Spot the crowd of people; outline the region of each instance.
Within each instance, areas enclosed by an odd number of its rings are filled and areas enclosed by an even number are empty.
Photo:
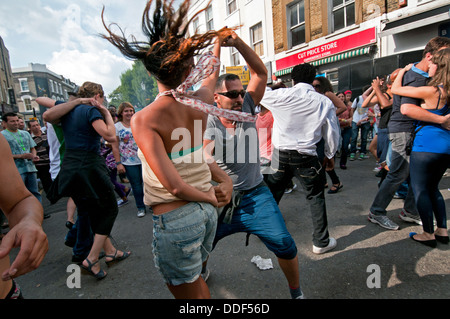
[[[47,98],[38,98],[37,102],[49,109],[43,115],[47,123],[46,135],[41,129],[38,121],[29,121],[30,133],[19,129],[19,117],[15,113],[3,114],[3,130],[0,139],[2,165],[0,207],[7,217],[11,229],[2,239],[0,247],[0,298],[21,298],[20,289],[13,279],[38,267],[49,246],[41,225],[44,215],[38,177],[48,198],[53,204],[63,197],[69,198],[66,243],[73,248],[73,260],[98,280],[108,275],[98,262],[103,256],[107,264],[124,260],[131,255],[131,251],[120,251],[110,237],[119,208],[127,203],[129,192],[133,191],[138,217],[145,216],[148,208],[153,220],[153,251],[155,265],[174,298],[211,298],[206,281],[209,275],[208,260],[216,245],[230,235],[239,232],[255,235],[274,253],[285,276],[291,297],[298,300],[305,297],[301,289],[297,245],[288,230],[278,204],[295,178],[304,190],[313,226],[312,253],[322,254],[334,249],[338,242],[329,234],[325,193],[334,194],[344,188],[334,167],[339,153],[339,168],[347,169],[347,160],[364,159],[371,153],[379,165],[380,186],[368,213],[369,221],[389,230],[395,230],[400,227],[387,217],[386,208],[404,182],[408,182],[408,192],[400,216],[403,220],[423,225],[423,234],[410,233],[411,240],[436,248],[437,242],[448,244],[445,202],[437,186],[450,162],[450,117],[448,104],[450,89],[450,38],[435,37],[429,41],[419,62],[374,79],[353,102],[351,90],[335,93],[329,81],[317,75],[315,67],[307,63],[296,65],[292,71],[292,86],[279,83],[267,88],[267,70],[259,56],[230,27],[202,34],[188,35],[188,26],[182,24],[189,8],[189,1],[183,1],[176,16],[171,1],[148,1],[142,20],[146,41],[128,40],[123,32],[116,34],[104,23],[106,34],[102,36],[129,58],[141,61],[157,82],[159,93],[153,102],[136,114],[131,103],[123,102],[116,111],[104,107],[104,93],[100,84],[85,82],[67,102],[56,102]],[[245,90],[239,76],[232,74],[219,75],[221,47],[234,47],[248,64],[250,80]],[[14,245],[22,247],[11,266],[7,254]],[[130,187],[117,182],[118,174],[126,174]],[[190,90],[196,83],[201,83],[196,91]],[[368,133],[373,135],[369,145]],[[332,181],[328,187],[327,174]]]

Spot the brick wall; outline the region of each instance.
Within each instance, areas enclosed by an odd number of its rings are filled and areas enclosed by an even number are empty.
[[[322,37],[326,35],[328,31],[327,18],[328,6],[329,0],[305,0],[305,18],[307,25],[306,30],[310,32],[306,37],[306,39],[314,40]],[[272,0],[272,6],[275,53],[279,53],[288,50],[287,43],[286,16],[286,6],[296,0]],[[388,12],[398,10],[398,0],[355,0],[355,8],[360,11],[356,13],[357,21],[364,22],[386,13],[386,2]]]

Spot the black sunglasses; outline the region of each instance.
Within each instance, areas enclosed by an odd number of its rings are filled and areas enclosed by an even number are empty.
[[[231,91],[226,92],[222,92],[216,93],[225,96],[232,99],[238,98],[239,94],[243,99],[246,93],[246,90],[236,91],[238,90],[233,90]]]

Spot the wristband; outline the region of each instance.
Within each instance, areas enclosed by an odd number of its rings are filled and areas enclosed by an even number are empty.
[[[117,164],[116,165],[122,164],[120,161],[115,163]]]

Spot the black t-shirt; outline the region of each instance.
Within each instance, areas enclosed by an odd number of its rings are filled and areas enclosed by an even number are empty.
[[[388,126],[389,133],[408,132],[413,132],[415,125],[415,120],[408,117],[402,114],[400,109],[402,104],[412,104],[420,106],[422,100],[408,97],[405,97],[394,94],[391,117],[389,121]],[[415,87],[426,86],[429,79],[429,77],[427,73],[415,67],[412,68],[412,69],[404,74],[402,84],[404,86],[411,86]]]
[[[380,112],[381,114],[378,126],[378,128],[383,129],[387,128],[388,123],[391,115],[392,109],[392,105],[390,106],[385,108],[381,108],[380,106]],[[386,95],[391,99],[391,96],[387,93],[383,93]]]

